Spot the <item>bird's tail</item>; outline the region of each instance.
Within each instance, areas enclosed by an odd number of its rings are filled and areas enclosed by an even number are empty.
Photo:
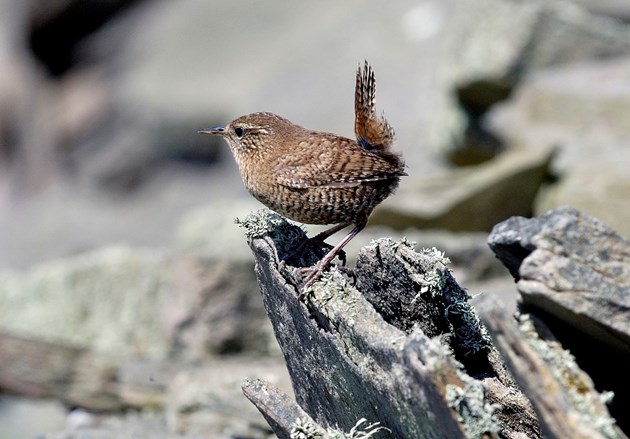
[[[377,117],[375,109],[375,96],[376,86],[374,73],[370,65],[365,61],[364,67],[359,66],[356,76],[355,105],[355,132],[358,142],[363,148],[381,156],[391,162],[401,161],[399,156],[390,151],[395,139],[395,134],[393,129],[383,115]]]

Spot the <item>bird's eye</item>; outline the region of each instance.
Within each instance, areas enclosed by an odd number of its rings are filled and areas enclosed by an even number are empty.
[[[235,127],[234,130],[235,133],[238,138],[240,138],[242,137],[244,133],[244,129],[241,127]]]

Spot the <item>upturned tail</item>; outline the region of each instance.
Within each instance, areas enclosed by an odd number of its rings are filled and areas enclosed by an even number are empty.
[[[392,163],[404,167],[399,156],[390,150],[395,140],[395,134],[393,129],[382,114],[380,117],[376,115],[375,106],[375,99],[376,85],[374,72],[366,60],[363,69],[359,66],[356,76],[355,105],[355,132],[358,144],[365,149],[382,157]]]

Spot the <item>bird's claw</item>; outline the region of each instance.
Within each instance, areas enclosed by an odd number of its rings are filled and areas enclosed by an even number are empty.
[[[324,271],[325,267],[321,267],[319,263],[312,267],[307,267],[300,269],[300,275],[305,276],[303,285],[303,289],[306,289],[312,285],[316,281],[320,278]]]
[[[335,264],[328,264],[324,266],[320,263],[314,265],[316,266],[301,268],[299,272],[301,276],[305,276],[301,291],[298,296],[299,300],[303,301],[306,294],[306,290],[314,283],[319,280],[324,271],[330,266]],[[344,264],[343,266],[335,265],[337,269],[343,273],[343,274],[352,278],[354,284],[356,281],[356,277],[352,268],[345,266],[345,256],[342,260]]]

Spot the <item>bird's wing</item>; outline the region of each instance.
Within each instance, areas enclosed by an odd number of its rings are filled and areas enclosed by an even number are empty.
[[[322,187],[353,187],[365,182],[390,179],[397,176],[406,175],[402,169],[393,165],[377,155],[364,150],[357,143],[350,139],[334,136],[314,136],[297,144],[295,149],[290,153],[277,158],[275,170],[277,184],[295,188]]]

